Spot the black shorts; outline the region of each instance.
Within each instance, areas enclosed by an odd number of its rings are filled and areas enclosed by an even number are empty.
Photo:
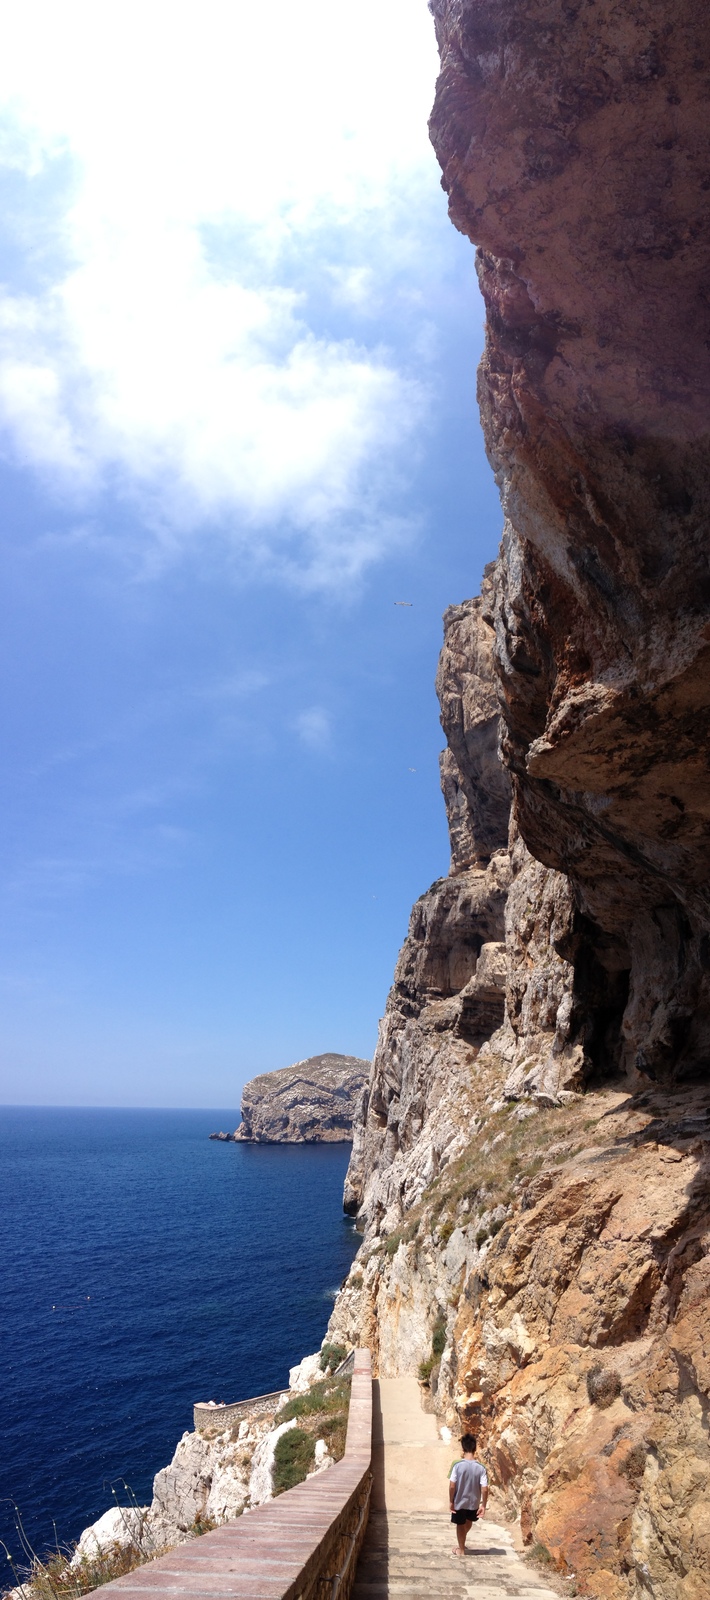
[[[451,1516],[451,1522],[457,1525],[462,1525],[468,1522],[474,1522],[478,1520],[478,1509],[474,1510],[470,1509],[461,1509],[452,1511]]]

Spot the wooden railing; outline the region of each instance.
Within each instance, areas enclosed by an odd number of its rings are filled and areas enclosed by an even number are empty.
[[[355,1355],[345,1453],[341,1461],[279,1497],[141,1567],[103,1587],[105,1591],[119,1591],[136,1599],[159,1590],[193,1600],[214,1596],[222,1600],[348,1600],[359,1550],[367,1526],[371,1480],[372,1382],[369,1350],[358,1350]]]

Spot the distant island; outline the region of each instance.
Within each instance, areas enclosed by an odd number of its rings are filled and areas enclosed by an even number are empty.
[[[312,1142],[351,1142],[352,1124],[361,1095],[369,1075],[370,1061],[333,1053],[324,1053],[273,1072],[259,1075],[245,1085],[242,1097],[241,1124],[234,1133],[222,1132],[209,1134],[211,1139],[227,1142],[297,1143]]]

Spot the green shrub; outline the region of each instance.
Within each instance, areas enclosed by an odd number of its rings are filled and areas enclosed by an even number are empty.
[[[357,1274],[348,1280],[348,1287],[357,1290],[361,1289],[363,1284],[363,1278],[361,1274]]]
[[[444,1350],[446,1341],[446,1319],[440,1311],[435,1321],[432,1332],[431,1355],[422,1361],[419,1365],[418,1371],[419,1379],[423,1382],[429,1382],[433,1368],[439,1362]]]
[[[432,1333],[432,1352],[435,1358],[440,1357],[443,1353],[446,1341],[446,1320],[442,1313],[439,1313],[435,1322]]]
[[[274,1495],[276,1496],[302,1482],[313,1464],[315,1448],[315,1440],[313,1435],[298,1428],[294,1428],[281,1435],[276,1444],[274,1453],[273,1482]]]
[[[212,1518],[204,1515],[198,1512],[194,1522],[191,1526],[189,1532],[193,1537],[197,1537],[212,1531],[217,1527],[216,1521]]]
[[[524,1169],[527,1176],[531,1177],[536,1175],[540,1170],[543,1164],[544,1158],[542,1154],[539,1154],[529,1161]]]
[[[528,1559],[538,1565],[549,1566],[553,1565],[553,1559],[548,1549],[544,1544],[537,1542],[530,1549],[526,1554]]]
[[[322,1381],[314,1385],[305,1394],[294,1396],[278,1413],[279,1423],[310,1415],[334,1413],[348,1409],[350,1389],[350,1378],[346,1376],[339,1379]]]
[[[327,1343],[323,1347],[321,1352],[320,1363],[321,1370],[325,1372],[334,1371],[345,1359],[348,1353],[346,1348],[340,1345]]]
[[[345,1410],[320,1419],[317,1425],[317,1435],[326,1441],[329,1453],[336,1461],[342,1458],[345,1448],[348,1416]]]

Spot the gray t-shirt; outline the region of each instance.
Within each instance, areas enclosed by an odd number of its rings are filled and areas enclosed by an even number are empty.
[[[483,1465],[477,1461],[464,1459],[455,1463],[450,1474],[450,1481],[455,1482],[454,1510],[458,1511],[464,1509],[477,1510],[480,1504],[482,1489],[488,1486],[487,1474]]]

